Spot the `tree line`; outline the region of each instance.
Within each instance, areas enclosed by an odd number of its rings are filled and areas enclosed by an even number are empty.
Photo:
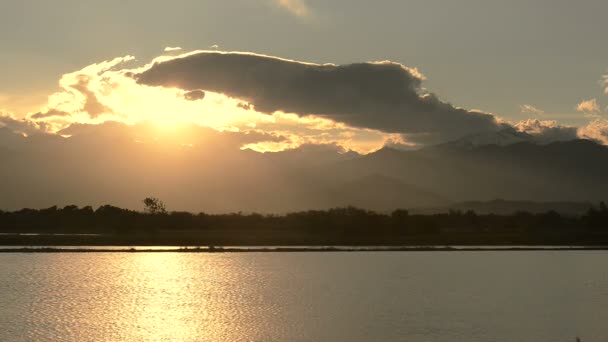
[[[274,214],[240,213],[215,214],[168,211],[160,200],[153,198],[144,199],[145,208],[143,212],[106,205],[94,209],[90,206],[80,207],[72,205],[61,208],[55,206],[44,209],[23,209],[15,211],[0,211],[0,233],[76,234],[97,234],[119,237],[136,237],[142,240],[151,239],[159,242],[179,240],[197,242],[216,241],[261,243],[265,242],[312,243],[392,244],[409,243],[454,243],[471,244],[476,242],[492,244],[527,243],[561,243],[608,244],[608,208],[603,202],[583,215],[569,216],[553,211],[537,214],[518,212],[511,215],[477,214],[472,211],[450,211],[446,213],[427,215],[414,215],[403,209],[396,210],[391,213],[380,213],[354,207],[333,208],[326,210],[311,210],[278,215]]]

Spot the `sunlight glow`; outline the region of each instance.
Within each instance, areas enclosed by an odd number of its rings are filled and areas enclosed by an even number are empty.
[[[28,116],[31,121],[44,123],[49,132],[59,132],[74,123],[87,124],[99,124],[109,121],[115,121],[133,125],[144,122],[153,124],[165,136],[179,137],[184,134],[183,127],[192,124],[220,131],[243,132],[253,131],[287,138],[280,141],[267,141],[245,144],[240,148],[254,150],[260,152],[274,152],[296,148],[303,144],[329,144],[339,146],[343,149],[366,153],[376,150],[392,141],[404,141],[402,136],[373,130],[356,128],[315,115],[300,116],[292,113],[277,112],[270,114],[257,112],[253,105],[242,99],[232,98],[222,94],[201,89],[194,96],[183,90],[174,88],[149,86],[138,84],[132,75],[150,68],[154,63],[187,56],[201,51],[194,51],[175,56],[159,56],[143,67],[127,68],[125,66],[134,62],[135,58],[131,56],[120,57],[112,60],[90,65],[78,71],[63,75],[59,83],[62,90],[49,96],[48,102],[34,118],[33,112]],[[192,142],[187,139],[179,143],[188,147]]]

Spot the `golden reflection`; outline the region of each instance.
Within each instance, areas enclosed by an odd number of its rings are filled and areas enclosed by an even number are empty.
[[[241,300],[246,300],[240,295],[235,295],[237,287],[247,280],[245,275],[246,268],[241,259],[228,256],[192,253],[125,253],[118,266],[121,270],[115,284],[117,298],[108,302],[116,305],[111,307],[114,324],[122,331],[120,341],[239,341],[245,337],[254,339],[257,331],[244,316]],[[120,304],[116,306],[117,299]]]
[[[131,289],[128,297],[129,301],[124,308],[133,316],[131,333],[133,340],[148,341],[154,340],[163,341],[185,341],[196,340],[195,323],[197,319],[196,311],[187,304],[192,302],[189,297],[188,284],[182,280],[186,272],[184,264],[183,255],[177,254],[153,253],[138,253],[130,256],[130,268],[132,272],[125,281],[127,286]]]

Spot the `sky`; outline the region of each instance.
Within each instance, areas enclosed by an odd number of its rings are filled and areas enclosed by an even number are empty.
[[[504,1],[482,0],[323,1],[309,0],[175,0],[171,1],[139,0],[1,0],[0,5],[0,161],[1,190],[5,208],[41,207],[59,203],[114,203],[137,209],[142,197],[155,195],[188,210],[236,210],[265,196],[276,202],[282,200],[259,186],[261,182],[281,192],[323,161],[341,161],[389,147],[405,150],[435,151],[432,146],[449,143],[455,146],[506,145],[521,142],[532,152],[550,143],[584,139],[608,146],[608,45],[604,44],[607,0],[520,0]],[[551,189],[564,182],[543,173],[530,176],[541,184],[529,183],[527,174],[512,188],[529,187],[532,197],[536,185],[548,184]],[[220,194],[203,206],[200,197],[204,193]],[[579,145],[596,152],[605,148],[584,142]],[[587,159],[589,173],[602,171]],[[583,199],[589,187],[574,187]],[[430,184],[441,184],[441,177],[432,175]],[[416,177],[402,181],[415,185],[420,182]],[[493,197],[508,198],[504,193],[494,192]],[[303,181],[300,191],[309,192]],[[567,200],[576,192],[565,192]]]
[[[410,145],[439,143],[469,133],[500,128],[503,121],[523,132],[534,133],[539,130],[581,128],[578,135],[606,142],[606,107],[608,100],[604,75],[608,73],[608,45],[603,44],[608,2],[599,0],[567,1],[562,0],[508,1],[466,0],[451,2],[431,0],[399,1],[373,1],[253,0],[219,1],[182,0],[170,1],[135,0],[79,1],[5,0],[0,3],[0,39],[3,47],[0,56],[0,109],[17,119],[38,117],[44,121],[47,113],[75,111],[74,119],[52,122],[55,133],[70,123],[97,123],[115,118],[130,123],[148,118],[161,120],[162,114],[150,113],[163,106],[155,103],[146,107],[141,99],[157,97],[127,82],[122,75],[98,73],[84,80],[82,71],[101,70],[104,62],[127,56],[118,67],[124,72],[141,68],[160,56],[175,56],[197,50],[244,52],[237,56],[267,56],[300,62],[346,66],[375,61],[389,61],[404,68],[407,84],[421,97],[371,114],[372,110],[356,113],[346,106],[304,107],[285,102],[270,104],[270,100],[280,101],[282,94],[278,88],[272,99],[256,97],[250,89],[219,88],[208,92],[217,85],[204,83],[207,102],[230,102],[231,108],[252,105],[254,114],[235,113],[192,120],[204,126],[242,131],[253,126],[276,135],[291,136],[288,146],[322,141],[365,152],[388,143]],[[194,108],[191,103],[166,100],[166,108],[181,108],[193,118],[202,111],[226,113],[212,104]],[[402,100],[367,93],[352,99],[354,108],[376,105],[384,100]],[[302,131],[313,125],[342,125],[331,138],[319,139],[319,129],[305,137]],[[138,85],[172,88],[174,73],[148,84],[138,81]],[[394,113],[404,111],[447,114],[402,119]],[[124,94],[139,92],[139,102],[129,107]],[[159,98],[187,96],[183,93],[156,93]],[[87,90],[95,95],[94,103],[82,103]],[[380,89],[387,84],[379,77],[371,81]],[[201,66],[194,62],[181,72],[192,72]],[[123,91],[108,95],[108,83]],[[500,123],[488,123],[485,115],[495,115]],[[302,95],[297,88],[288,88],[296,92],[288,95],[289,100]],[[270,116],[274,120],[272,128],[261,128]],[[291,121],[288,129],[275,122],[282,119]],[[99,117],[104,108],[117,115]],[[73,104],[57,105],[71,95]],[[306,95],[300,101],[325,100]],[[357,143],[345,143],[343,138],[354,136]],[[364,91],[364,84],[359,84],[349,91]],[[191,91],[189,85],[181,84],[181,92]],[[267,144],[259,150],[272,150],[277,148]],[[220,77],[233,77],[228,69]],[[238,75],[244,75],[252,70],[243,68]],[[449,132],[444,126],[458,127]],[[384,73],[375,68],[370,73]],[[252,84],[253,88],[268,85]]]

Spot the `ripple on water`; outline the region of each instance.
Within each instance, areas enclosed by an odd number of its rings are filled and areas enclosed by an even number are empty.
[[[0,341],[395,341],[399,340],[422,341],[572,341],[577,334],[584,341],[599,341],[608,336],[604,318],[608,316],[608,273],[603,265],[608,252],[542,252],[397,253],[262,253],[228,254],[141,253],[95,254],[0,254]]]

